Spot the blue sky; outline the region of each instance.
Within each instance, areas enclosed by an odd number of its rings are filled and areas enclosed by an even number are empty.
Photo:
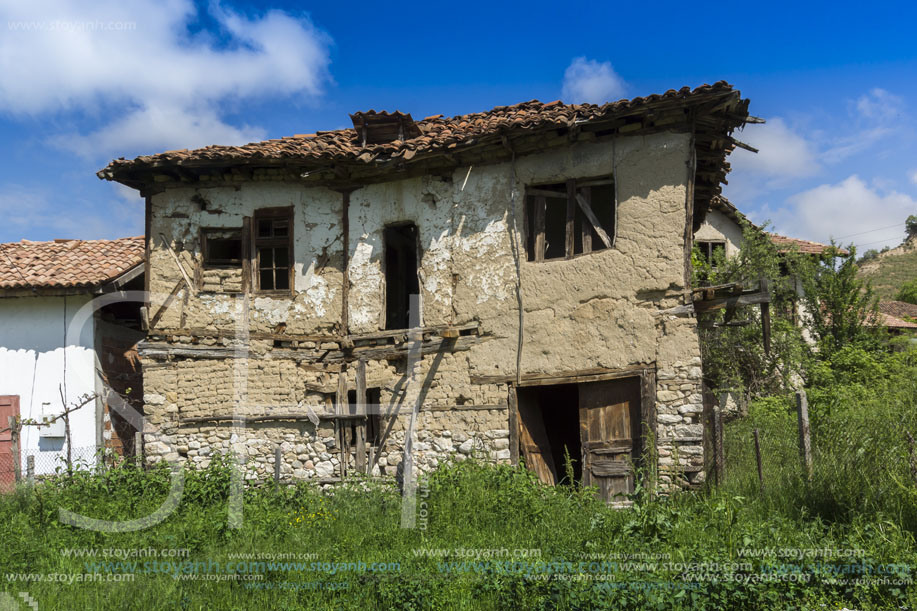
[[[903,236],[904,218],[917,212],[917,47],[913,30],[917,9],[911,3],[743,5],[688,3],[504,3],[465,2],[460,4],[292,3],[97,0],[93,2],[0,0],[0,183],[0,240],[113,237],[142,234],[142,204],[133,191],[99,181],[94,174],[112,158],[213,144],[230,144],[349,126],[348,112],[372,108],[411,112],[416,119],[435,114],[455,115],[531,99],[601,102],[727,79],[751,100],[750,112],[769,121],[735,135],[762,150],[758,156],[739,150],[730,157],[734,169],[724,193],[755,221],[771,220],[777,232],[822,242],[834,237],[866,249],[898,244]]]

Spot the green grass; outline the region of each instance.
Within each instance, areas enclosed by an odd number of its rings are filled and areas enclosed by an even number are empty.
[[[27,591],[43,609],[682,609],[870,609],[915,608],[917,588],[879,581],[907,577],[917,564],[917,483],[910,467],[912,449],[904,431],[917,435],[917,354],[879,355],[843,349],[813,375],[817,383],[809,392],[815,467],[811,481],[805,477],[798,458],[795,418],[789,396],[755,401],[748,418],[727,424],[727,479],[720,488],[659,498],[637,491],[634,508],[614,511],[595,499],[591,491],[569,486],[544,487],[526,470],[467,462],[442,465],[419,489],[416,528],[400,528],[402,500],[395,486],[356,481],[325,491],[306,484],[288,488],[254,487],[246,490],[242,528],[228,528],[229,467],[218,459],[204,473],[188,473],[183,501],[175,513],[154,527],[132,533],[100,533],[60,524],[57,507],[107,519],[137,517],[152,512],[168,494],[168,470],[139,471],[129,466],[45,482],[0,499],[2,589],[14,596]],[[53,583],[7,579],[10,573],[106,574],[98,561],[119,562],[117,558],[73,558],[61,553],[67,548],[111,549],[188,548],[190,562],[227,564],[236,553],[309,554],[301,566],[242,566],[241,573],[264,576],[260,581],[188,581],[146,571],[142,563],[162,559],[136,558],[137,567],[109,566],[108,571],[134,574],[133,582]],[[831,550],[835,554],[804,557],[750,556],[742,550]],[[765,480],[763,492],[758,484],[751,433],[756,427],[761,435]],[[826,570],[882,566],[898,574],[865,576],[830,574]],[[450,550],[450,556],[430,557],[423,550]],[[389,564],[385,570],[371,570],[373,562]],[[512,550],[527,550],[513,559]]]
[[[902,285],[907,282],[917,278],[917,249],[902,254],[883,257],[874,260],[868,267],[869,272],[861,274],[863,278],[869,280],[876,291],[881,300],[893,300]]]

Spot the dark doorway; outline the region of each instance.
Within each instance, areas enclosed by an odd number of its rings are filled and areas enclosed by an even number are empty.
[[[576,384],[529,387],[519,388],[517,392],[520,419],[523,429],[521,438],[527,447],[522,448],[528,463],[545,483],[558,483],[567,480],[565,456],[569,455],[573,470],[573,479],[578,482],[582,476],[582,455],[579,426],[579,390]]]
[[[573,480],[597,487],[599,496],[609,502],[622,502],[635,488],[636,468],[640,465],[644,448],[641,377],[635,376],[602,381],[554,385],[521,387],[516,390],[519,424],[519,442],[526,466],[535,472],[543,483],[552,484],[568,481],[566,463],[568,455],[571,463]]]
[[[385,276],[386,286],[386,330],[407,329],[410,325],[410,295],[419,295],[418,262],[419,243],[417,227],[412,222],[385,227],[384,234]]]

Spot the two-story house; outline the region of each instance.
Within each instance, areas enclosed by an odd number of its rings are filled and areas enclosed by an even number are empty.
[[[692,238],[727,172],[726,156],[736,144],[730,134],[745,123],[748,103],[728,83],[718,84],[601,105],[528,102],[450,118],[435,116],[416,122],[409,114],[368,111],[352,114],[353,127],[237,146],[216,146],[113,161],[98,176],[139,189],[146,201],[148,338],[143,347],[147,460],[186,460],[205,467],[214,453],[234,451],[246,460],[250,478],[271,476],[278,456],[280,477],[331,480],[355,472],[397,477],[407,458],[416,470],[427,471],[444,459],[472,456],[516,464],[521,457],[548,484],[564,478],[564,455],[571,456],[576,477],[598,486],[607,498],[633,490],[636,467],[658,459],[663,484],[701,482],[704,462],[700,356],[696,320],[663,313],[692,299],[689,285]]]

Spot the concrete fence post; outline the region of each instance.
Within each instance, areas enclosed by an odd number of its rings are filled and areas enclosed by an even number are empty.
[[[812,461],[809,419],[808,411],[807,396],[804,389],[796,392],[800,457],[806,472],[807,479],[811,479],[813,466]]]

